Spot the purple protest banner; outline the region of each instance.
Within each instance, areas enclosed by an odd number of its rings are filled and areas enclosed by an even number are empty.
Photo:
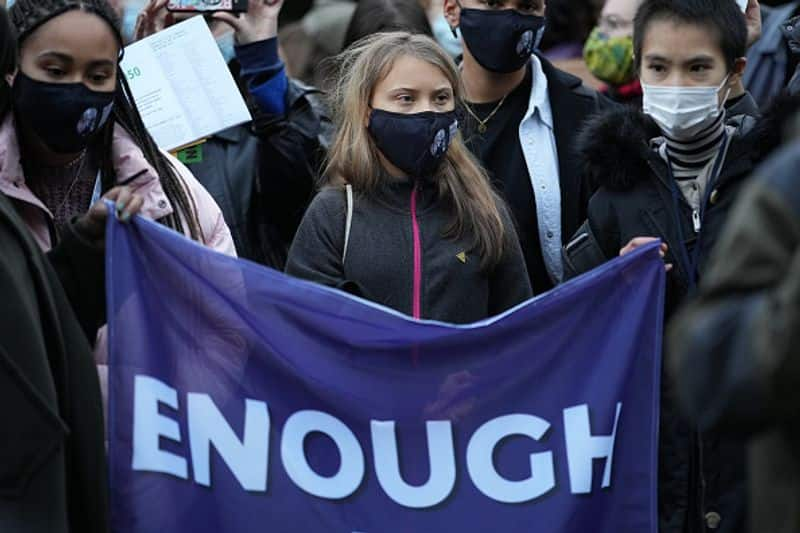
[[[656,457],[664,269],[656,245],[638,250],[498,317],[468,326],[416,321],[380,306],[210,251],[154,223],[139,219],[127,225],[110,220],[107,248],[108,315],[110,330],[110,410],[109,433],[113,528],[114,533],[353,532],[656,532]]]

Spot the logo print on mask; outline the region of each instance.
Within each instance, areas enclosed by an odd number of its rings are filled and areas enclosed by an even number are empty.
[[[517,54],[521,57],[526,57],[530,56],[533,50],[534,36],[533,30],[526,30],[521,36],[518,42],[516,49]]]
[[[82,136],[85,136],[93,132],[98,114],[97,108],[92,107],[85,110],[78,122],[76,128],[77,133]]]
[[[431,154],[435,157],[442,155],[446,151],[448,147],[447,138],[447,134],[445,129],[440,129],[436,134],[433,142],[430,149]]]
[[[450,138],[451,141],[455,138],[458,132],[458,129],[459,125],[458,120],[455,120],[450,126],[449,130]]]
[[[97,123],[97,128],[99,128],[105,124],[109,117],[113,109],[114,104],[115,103],[111,102],[103,109],[101,117],[98,124]]]

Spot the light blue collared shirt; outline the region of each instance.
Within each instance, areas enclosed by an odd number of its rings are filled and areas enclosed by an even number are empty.
[[[548,91],[548,81],[543,71],[541,61],[534,54],[531,58],[532,89],[528,108],[519,126],[519,137],[522,150],[528,170],[535,198],[539,235],[545,265],[552,281],[557,284],[563,280],[561,215],[561,199],[558,154],[554,132],[553,118]]]

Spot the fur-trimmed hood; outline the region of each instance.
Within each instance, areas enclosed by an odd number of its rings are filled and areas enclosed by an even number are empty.
[[[577,138],[577,151],[582,175],[595,187],[604,186],[612,190],[628,190],[639,181],[652,173],[647,162],[652,152],[648,142],[659,134],[659,128],[650,118],[637,109],[621,106],[598,114],[588,120]]]
[[[647,161],[656,155],[650,141],[662,134],[653,120],[639,110],[621,106],[596,115],[588,120],[577,139],[577,153],[581,170],[586,179],[595,187],[603,186],[610,190],[621,191],[629,190],[641,180],[653,178],[653,171]],[[746,150],[753,161],[760,161],[783,142],[789,120],[800,110],[800,97],[781,97],[776,100],[763,117],[757,119],[742,115],[730,117],[727,123],[738,128],[731,146],[739,154]]]

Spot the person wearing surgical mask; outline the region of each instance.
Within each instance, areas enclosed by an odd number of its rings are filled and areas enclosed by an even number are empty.
[[[452,31],[447,19],[443,14],[443,9],[444,0],[431,0],[428,2],[422,1],[423,8],[425,7],[435,40],[446,50],[451,57],[458,59],[463,53],[463,49],[460,37],[457,32]]]
[[[588,124],[577,143],[578,164],[600,187],[589,203],[587,220],[564,248],[565,277],[576,276],[604,262],[658,241],[666,270],[665,323],[692,294],[705,272],[709,255],[728,222],[728,214],[756,165],[781,141],[776,117],[767,116],[758,120],[725,107],[740,84],[746,64],[745,55],[748,32],[744,14],[735,0],[643,0],[633,20],[633,69],[640,77],[643,93],[642,110],[624,108],[598,116]],[[675,395],[676,386],[665,374],[662,378],[659,456],[659,529],[660,533],[729,532],[741,531],[746,521],[745,450],[739,444],[710,433],[701,433],[682,416]]]
[[[607,0],[602,8],[601,18],[584,45],[583,56],[585,64],[594,77],[606,84],[599,88],[601,92],[616,102],[640,107],[642,102],[642,88],[634,67],[633,38],[633,19],[641,0]],[[745,92],[744,85],[741,80],[733,86],[725,105],[729,113],[759,116],[759,107],[749,92]],[[748,0],[735,0],[744,13],[747,9],[746,17],[748,36],[748,47],[757,40],[760,33],[760,21],[754,19],[758,9],[758,2],[752,1],[752,6],[748,10]]]
[[[514,217],[534,293],[540,294],[549,290],[563,280],[563,270],[560,251],[565,241],[580,225],[585,218],[592,185],[585,181],[572,153],[577,135],[584,121],[609,103],[595,91],[585,86],[579,78],[558,69],[539,53],[539,45],[546,30],[545,0],[444,0],[444,14],[454,35],[460,36],[463,45],[462,76],[466,91],[464,130],[468,145],[489,172],[494,186],[507,202]]]

